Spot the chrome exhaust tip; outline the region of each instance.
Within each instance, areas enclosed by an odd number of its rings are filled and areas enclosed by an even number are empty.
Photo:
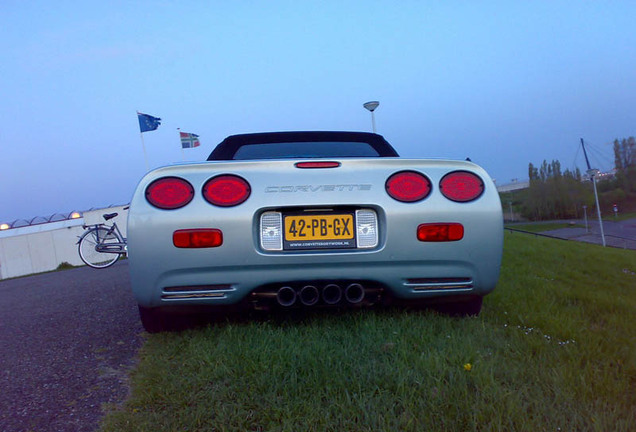
[[[322,296],[323,300],[326,304],[331,305],[337,304],[341,300],[342,296],[342,289],[338,285],[334,284],[328,284],[323,288],[322,292]]]
[[[310,306],[314,305],[318,302],[320,295],[318,290],[315,286],[307,285],[302,288],[299,293],[299,297],[302,304],[306,306]]]
[[[287,307],[292,306],[296,301],[297,296],[296,291],[292,288],[288,286],[282,286],[278,291],[276,295],[277,302],[282,306]]]
[[[363,286],[357,283],[351,283],[345,290],[345,298],[349,303],[354,304],[360,303],[364,299],[365,293]]]

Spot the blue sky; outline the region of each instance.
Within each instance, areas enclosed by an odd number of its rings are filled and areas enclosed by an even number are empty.
[[[361,103],[377,99],[381,103],[376,113],[377,130],[405,157],[463,159],[468,157],[485,168],[500,184],[527,177],[528,162],[558,159],[564,168],[584,167],[578,147],[581,136],[595,148],[593,163],[604,170],[613,168],[612,140],[636,135],[636,31],[636,2],[537,1],[527,2],[493,1],[244,1],[27,2],[4,0],[0,6],[0,223],[127,202],[146,169],[136,115],[136,110],[163,118],[160,129],[144,134],[150,168],[182,161],[177,128],[200,135],[202,146],[182,152],[186,160],[202,160],[227,135],[246,132],[286,130],[371,130],[370,116]]]

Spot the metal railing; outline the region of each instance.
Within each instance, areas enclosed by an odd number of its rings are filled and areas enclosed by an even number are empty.
[[[629,249],[636,250],[636,239],[607,234],[605,234],[606,240],[606,246],[609,247],[623,249]],[[576,241],[595,244],[597,242],[587,242],[580,240],[577,238],[567,238],[541,233],[516,229],[507,227],[504,227],[504,230],[508,230],[510,232],[515,232],[537,236],[544,237],[566,241]],[[591,232],[586,235],[594,236],[595,235],[599,236],[599,244],[601,244],[600,239],[600,234]],[[613,242],[609,240],[613,238]]]

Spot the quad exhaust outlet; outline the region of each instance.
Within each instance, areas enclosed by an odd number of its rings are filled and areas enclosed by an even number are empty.
[[[342,298],[342,289],[338,285],[334,284],[329,284],[324,287],[322,293],[323,300],[326,304],[330,305],[334,305],[340,302]]]
[[[295,303],[297,298],[296,291],[292,288],[288,286],[282,286],[278,291],[276,295],[277,302],[282,306],[287,307],[291,306]]]
[[[303,287],[300,291],[299,296],[301,303],[306,306],[311,306],[315,305],[318,301],[320,297],[320,293],[316,287],[311,285],[308,285]]]
[[[345,290],[345,298],[348,302],[352,304],[356,304],[360,303],[364,299],[365,293],[363,286],[357,283],[351,283]]]
[[[331,283],[324,286],[321,290],[313,285],[306,285],[297,290],[289,286],[281,286],[276,293],[276,300],[278,304],[284,307],[291,307],[298,301],[305,306],[314,306],[321,300],[326,305],[332,306],[341,303],[343,299],[348,303],[353,305],[361,303],[365,297],[365,289],[360,283],[351,283],[343,290],[339,285]]]

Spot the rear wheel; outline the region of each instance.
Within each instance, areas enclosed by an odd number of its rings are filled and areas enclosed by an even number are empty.
[[[210,315],[203,315],[190,312],[188,313],[182,309],[181,313],[174,311],[167,311],[163,308],[159,307],[155,308],[149,308],[138,306],[141,321],[144,328],[148,333],[173,332],[186,330],[192,328],[198,324],[202,324],[206,322],[204,318],[210,319]]]
[[[115,232],[110,232],[106,227],[94,227],[83,234],[79,241],[78,248],[80,257],[84,263],[91,267],[99,269],[108,267],[114,264],[120,256],[116,253],[103,253],[96,250],[97,243],[122,243],[122,241]]]
[[[157,333],[165,331],[168,331],[172,328],[170,327],[167,315],[158,308],[146,308],[139,305],[139,312],[141,321],[144,328],[148,333]]]
[[[435,309],[440,312],[448,315],[465,317],[466,316],[478,316],[481,310],[483,301],[483,297],[474,297],[468,300],[463,301],[459,302],[447,303],[436,305]]]

